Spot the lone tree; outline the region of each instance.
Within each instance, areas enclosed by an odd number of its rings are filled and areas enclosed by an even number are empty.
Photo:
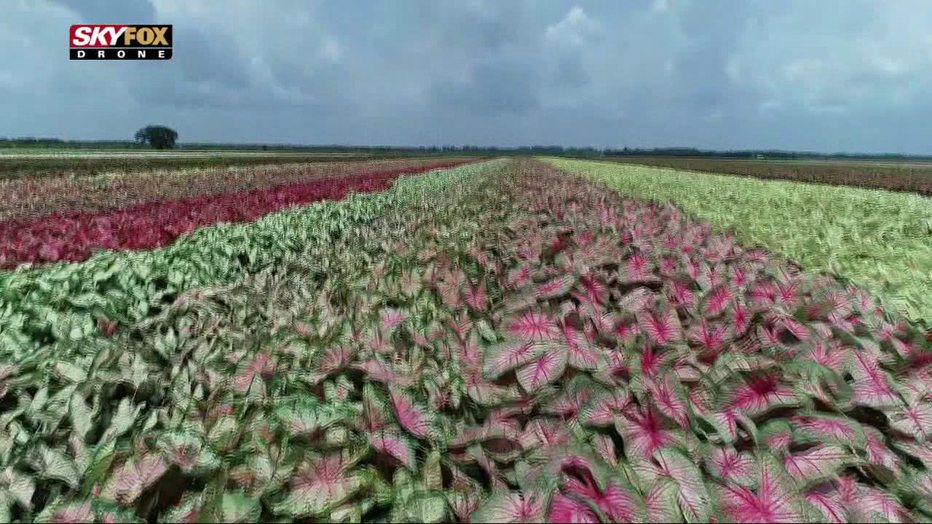
[[[136,142],[142,144],[148,143],[154,148],[159,150],[174,147],[178,134],[176,131],[168,127],[159,125],[149,125],[139,130],[135,135]]]

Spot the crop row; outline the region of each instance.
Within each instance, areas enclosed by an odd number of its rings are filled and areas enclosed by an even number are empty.
[[[42,263],[62,261],[84,261],[98,250],[130,250],[149,249],[167,245],[183,234],[212,224],[247,222],[282,209],[315,201],[341,199],[351,192],[368,192],[385,190],[399,175],[417,173],[439,168],[452,167],[456,162],[423,166],[407,167],[355,177],[331,177],[261,189],[151,202],[127,208],[95,213],[73,212],[58,213],[32,221],[11,220],[0,224],[0,268],[12,268],[24,263]]]
[[[617,162],[702,172],[737,175],[764,179],[847,186],[917,193],[932,197],[932,163],[865,162],[788,160],[784,161],[685,158],[661,158],[643,157],[619,160]]]
[[[521,162],[506,171],[501,162],[407,178],[383,195],[359,196],[355,202],[383,202],[367,221],[332,214],[333,233],[303,242],[294,256],[228,287],[188,288],[158,313],[56,351],[14,355],[4,369],[7,403],[19,406],[4,417],[0,462],[9,491],[7,519],[279,520],[463,522],[902,521],[932,518],[931,348],[911,325],[884,313],[867,293],[825,276],[808,274],[755,248],[748,250],[671,206],[620,197],[537,163]],[[347,206],[331,202],[312,209]]]
[[[16,360],[25,356],[41,359],[48,353],[85,352],[90,338],[99,337],[102,327],[132,323],[156,314],[185,290],[202,287],[230,285],[246,275],[279,265],[291,263],[308,245],[329,244],[347,228],[357,228],[370,221],[387,207],[416,198],[423,200],[425,191],[458,184],[475,174],[495,167],[496,161],[429,173],[425,176],[401,177],[385,192],[351,195],[341,201],[324,201],[272,214],[245,224],[223,224],[199,229],[164,248],[152,250],[99,252],[86,262],[51,264],[34,269],[0,273],[0,360]]]
[[[153,172],[134,172],[84,177],[30,178],[0,182],[0,221],[13,220],[34,220],[56,212],[97,212],[128,207],[154,201],[268,188],[291,183],[306,182],[325,177],[363,175],[438,164],[437,159],[429,160],[390,160],[359,162],[322,162],[303,164],[251,166],[232,166],[223,168],[175,170],[165,170]]]
[[[551,163],[632,196],[672,203],[695,217],[708,221],[720,231],[731,231],[744,245],[757,245],[791,259],[810,271],[831,273],[849,279],[881,298],[886,306],[932,329],[932,204],[929,198],[909,194],[847,187],[837,187],[688,172],[629,165],[553,159]]]

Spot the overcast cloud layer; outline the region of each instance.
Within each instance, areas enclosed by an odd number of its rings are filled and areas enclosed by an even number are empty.
[[[5,0],[0,17],[0,136],[56,136],[68,139],[131,139],[136,129],[147,122],[175,126],[182,141],[412,145],[450,144],[513,145],[549,144],[604,147],[690,146],[721,149],[764,148],[829,151],[932,153],[932,3],[928,0],[585,0],[567,1],[521,0],[111,0]],[[69,25],[79,23],[173,23],[174,59],[166,62],[69,62],[66,44]]]

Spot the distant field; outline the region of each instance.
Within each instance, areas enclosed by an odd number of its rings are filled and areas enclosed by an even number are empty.
[[[90,176],[112,172],[149,171],[169,168],[174,169],[190,168],[288,164],[402,158],[413,156],[396,153],[308,152],[235,150],[227,151],[193,150],[155,151],[147,150],[67,150],[51,148],[45,150],[20,148],[0,149],[0,181],[35,177]],[[422,155],[427,157],[436,155]]]
[[[932,195],[932,162],[912,161],[807,160],[759,160],[659,157],[623,157],[619,158],[603,159],[612,162],[746,176],[764,179],[781,179],[801,182],[851,186],[899,191],[913,192],[925,195]]]

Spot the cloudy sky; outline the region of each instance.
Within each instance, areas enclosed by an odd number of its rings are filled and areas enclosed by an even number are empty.
[[[932,153],[932,0],[107,0],[4,0],[0,26],[0,136],[56,136],[68,139],[131,139],[136,129],[149,122],[175,126],[182,141],[415,145],[445,144],[514,145],[547,144],[605,147],[690,146],[721,149],[770,148],[826,151]],[[166,62],[69,62],[65,44],[71,23],[114,24],[173,23],[174,59]]]

